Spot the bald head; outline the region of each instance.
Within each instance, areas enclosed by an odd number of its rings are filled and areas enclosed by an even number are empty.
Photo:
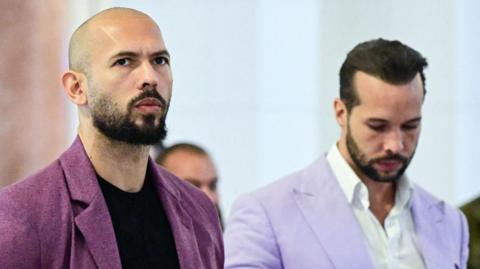
[[[215,167],[207,152],[202,148],[196,145],[188,143],[179,143],[168,148],[157,158],[157,162],[165,168],[180,178],[188,181],[199,188],[201,190],[211,199],[214,204],[218,206],[218,195],[216,187],[217,183],[217,175]]]
[[[116,7],[101,11],[90,18],[77,28],[72,35],[69,45],[69,68],[74,71],[84,73],[88,72],[92,57],[92,52],[97,44],[102,40],[97,38],[98,36],[98,32],[104,32],[102,29],[116,23],[122,22],[124,23],[131,20],[137,21],[142,20],[147,24],[151,24],[159,30],[157,24],[146,14],[134,9],[126,8]]]

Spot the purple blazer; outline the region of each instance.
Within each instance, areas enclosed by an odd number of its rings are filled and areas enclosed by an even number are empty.
[[[96,177],[95,172],[78,136],[72,146],[55,161],[39,172],[17,183],[0,190],[0,268],[121,268],[121,262],[110,215]],[[181,180],[158,166],[150,159],[148,165],[149,172],[156,186],[158,195],[162,203],[171,226],[176,245],[181,269],[218,269],[223,268],[224,255],[221,231],[215,207],[206,196],[188,183]]]
[[[358,269],[374,269],[362,230],[326,160],[323,156],[308,167],[251,194],[245,195],[238,199],[232,209],[224,237],[225,243],[226,269],[250,268],[267,269]],[[419,241],[426,268],[431,269],[442,269],[465,268],[468,255],[468,230],[464,216],[457,210],[436,199],[419,186],[415,186],[411,202],[411,208],[417,237]]]

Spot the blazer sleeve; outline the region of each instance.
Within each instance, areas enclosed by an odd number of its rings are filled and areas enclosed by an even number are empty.
[[[239,198],[233,205],[224,236],[225,250],[225,269],[239,269],[243,268],[256,269],[279,269],[283,268],[281,260],[280,253],[276,238],[275,232],[272,227],[268,214],[261,202],[252,195],[246,195]]]

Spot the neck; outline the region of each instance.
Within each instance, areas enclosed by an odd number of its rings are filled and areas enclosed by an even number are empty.
[[[147,166],[150,146],[131,145],[123,142],[113,140],[107,137],[94,128],[85,132],[81,127],[79,128],[79,135],[88,156],[97,174],[110,183],[123,191],[132,192],[136,192],[140,190],[144,182]]]
[[[370,210],[375,216],[383,226],[386,218],[393,207],[394,207],[395,203],[396,183],[392,182],[377,182],[370,179],[362,180],[366,186],[368,190],[369,194]]]

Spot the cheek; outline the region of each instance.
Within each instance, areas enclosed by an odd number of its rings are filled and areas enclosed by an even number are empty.
[[[169,75],[165,74],[163,75],[160,80],[157,89],[158,90],[160,95],[166,99],[168,101],[170,101],[172,94],[173,81],[171,75],[171,73],[167,74]]]
[[[136,91],[135,84],[132,80],[125,77],[126,78],[111,81],[109,84],[109,89],[113,96],[114,95],[121,96],[125,96],[130,95]]]
[[[365,137],[364,144],[364,149],[366,154],[369,155],[374,155],[379,154],[383,152],[383,142],[385,138],[382,134],[380,134],[373,132],[369,132],[369,134]]]
[[[124,68],[126,69],[116,69],[115,72],[109,72],[107,76],[105,76],[104,80],[104,84],[107,89],[106,90],[117,93],[129,92],[135,89],[137,78],[136,80],[137,75],[132,70]]]
[[[405,136],[405,143],[409,150],[412,151],[415,149],[419,139],[420,131],[420,130],[414,132],[408,133]]]
[[[141,91],[135,89],[135,85],[132,80],[127,77],[121,79],[113,80],[109,81],[108,86],[108,92],[111,98],[117,103],[121,106],[125,108],[129,103],[129,102],[141,93]]]
[[[382,142],[384,139],[383,134],[373,131],[369,128],[365,126],[358,126],[355,130],[350,132],[352,137],[357,144],[357,145],[366,155],[374,154],[381,151],[383,147],[382,146]]]

